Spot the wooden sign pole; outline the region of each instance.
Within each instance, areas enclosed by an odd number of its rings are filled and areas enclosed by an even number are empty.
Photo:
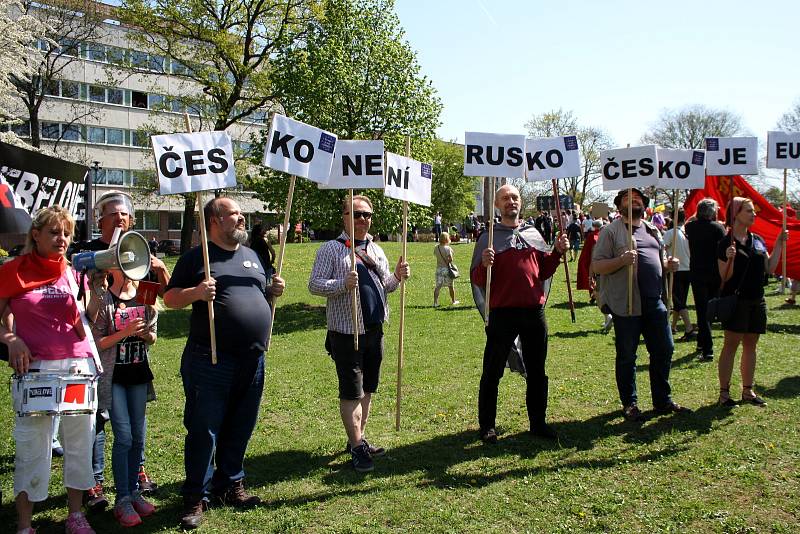
[[[351,268],[352,272],[357,272],[356,262],[355,245],[355,225],[354,227],[353,200],[354,192],[352,188],[349,191],[349,203],[350,249]],[[354,344],[354,350],[358,352],[359,346],[358,298],[358,286],[356,285],[351,291],[351,316],[353,328]]]
[[[782,231],[784,235],[787,231],[787,176],[788,170],[784,168],[783,179],[783,206],[782,213],[783,211],[782,224]],[[787,241],[784,241],[781,256],[782,268],[782,272],[780,292],[782,294],[784,293],[786,288],[787,266]]]
[[[568,296],[568,300],[572,323],[576,323],[576,316],[570,280],[568,263],[565,254],[562,258],[564,266],[566,281]],[[565,229],[560,227],[563,226],[559,195],[558,188],[558,183],[556,179],[552,179],[552,184],[556,208],[557,216],[559,223],[559,238],[565,231]]]
[[[285,210],[284,221],[284,230],[281,234],[281,239],[280,239],[277,263],[277,269],[276,273],[278,277],[281,277],[286,241],[289,230],[290,216],[296,180],[296,176],[291,175]],[[271,343],[272,332],[275,319],[277,300],[272,307],[271,314],[271,320],[269,328],[269,332],[267,342],[267,351]]]
[[[399,331],[398,348],[397,372],[396,393],[396,405],[395,430],[399,432],[401,425],[402,376],[404,349],[405,294],[405,280],[401,278],[399,287],[400,297]],[[407,261],[407,238],[408,216],[408,201],[403,201],[402,232],[401,244],[402,243],[401,257],[403,261]],[[406,157],[411,157],[411,139],[409,135],[406,138]]]
[[[627,217],[628,215],[628,240],[629,250],[634,250],[633,229],[632,218],[633,214],[632,209],[632,196],[633,190],[629,187],[627,196],[628,204]],[[630,264],[628,267],[628,295],[627,310],[629,315],[633,315],[633,292],[634,270],[634,264]]]
[[[673,193],[673,238],[671,246],[671,257],[675,258],[678,236],[678,232],[677,228],[678,224],[678,190],[674,188]],[[675,272],[670,272],[668,277],[667,305],[669,312],[673,311],[673,302],[672,295],[674,284]]]
[[[496,177],[491,177],[490,196],[490,209],[488,225],[488,229],[489,235],[487,248],[493,248],[493,244],[494,226],[495,218],[494,214],[495,210]],[[490,304],[492,269],[492,265],[487,266],[487,275],[485,293],[485,325],[488,326],[489,322]]]

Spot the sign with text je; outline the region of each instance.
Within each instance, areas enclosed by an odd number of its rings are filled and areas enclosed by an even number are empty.
[[[526,176],[528,182],[581,176],[580,160],[577,137],[573,135],[548,138],[526,138],[525,158]]]
[[[233,149],[231,139],[226,131],[209,131],[208,132],[180,133],[152,136],[151,139],[159,181],[159,194],[164,195],[236,187],[237,183],[233,159]]]
[[[525,152],[525,136],[474,132],[465,132],[465,147],[464,176],[504,177],[511,178],[524,178],[525,172],[524,158]]]
[[[728,137],[726,138],[706,138],[706,150],[707,154],[706,173],[711,176],[738,175],[758,175],[758,137]]]
[[[641,188],[655,185],[657,181],[658,164],[657,157],[657,150],[655,145],[641,146],[600,151],[600,163],[602,170],[604,191],[627,189],[632,187]]]
[[[392,153],[386,152],[387,175],[384,193],[386,197],[407,201],[430,207],[431,201],[432,166],[428,163],[424,163]]]
[[[789,132],[769,131],[768,136],[767,168],[789,169],[796,169],[800,168],[800,132]]]
[[[330,175],[337,139],[336,135],[281,115],[275,114],[272,119],[270,130],[265,150],[263,164],[269,168],[305,178],[318,183],[327,183]]]
[[[380,140],[361,141],[357,140],[337,140],[336,147],[328,184],[319,184],[319,189],[382,189],[384,185],[384,141]]]
[[[696,189],[703,189],[705,185],[705,152],[702,150],[657,148],[658,160],[658,179],[657,186],[666,189],[679,189],[683,190]]]

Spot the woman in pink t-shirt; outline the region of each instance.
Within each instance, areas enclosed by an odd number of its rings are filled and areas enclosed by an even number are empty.
[[[8,320],[7,311],[12,312],[14,329],[0,322],[0,341],[8,346],[9,364],[19,376],[35,371],[51,374],[79,371],[83,374],[96,374],[92,353],[72,289],[75,285],[72,271],[64,256],[70,243],[75,224],[69,212],[59,206],[52,206],[38,211],[28,233],[25,254],[0,266],[0,316]],[[51,466],[52,416],[17,417],[15,421],[14,437],[16,446],[14,488],[18,518],[18,532],[32,534],[31,522],[34,503],[47,499]],[[83,491],[95,486],[91,462],[94,414],[68,416],[62,419],[61,429],[64,454],[63,479],[67,490],[69,514],[65,525],[67,534],[94,534],[81,510]]]

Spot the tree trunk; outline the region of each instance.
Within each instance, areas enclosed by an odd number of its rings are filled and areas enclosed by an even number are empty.
[[[38,113],[34,111],[29,110],[29,118],[31,133],[31,145],[36,148],[41,148],[40,123]]]
[[[191,248],[194,229],[194,217],[196,201],[196,195],[191,194],[184,195],[185,204],[184,202],[183,223],[181,229],[181,255]]]

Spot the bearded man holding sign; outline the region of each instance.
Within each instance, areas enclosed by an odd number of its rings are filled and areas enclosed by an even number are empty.
[[[547,352],[547,326],[544,313],[547,291],[546,282],[556,271],[569,244],[566,234],[561,234],[552,251],[533,225],[520,221],[521,199],[518,189],[511,185],[504,185],[495,193],[495,207],[500,210],[501,222],[495,225],[493,247],[488,247],[488,233],[483,233],[477,242],[473,255],[471,269],[471,282],[479,288],[486,288],[487,268],[491,265],[494,273],[491,283],[487,336],[479,394],[479,420],[481,441],[494,444],[498,439],[495,428],[498,388],[514,340],[519,335],[526,372],[526,401],[531,433],[536,436],[555,440],[557,434],[545,421],[548,393],[548,378],[544,371]]]

